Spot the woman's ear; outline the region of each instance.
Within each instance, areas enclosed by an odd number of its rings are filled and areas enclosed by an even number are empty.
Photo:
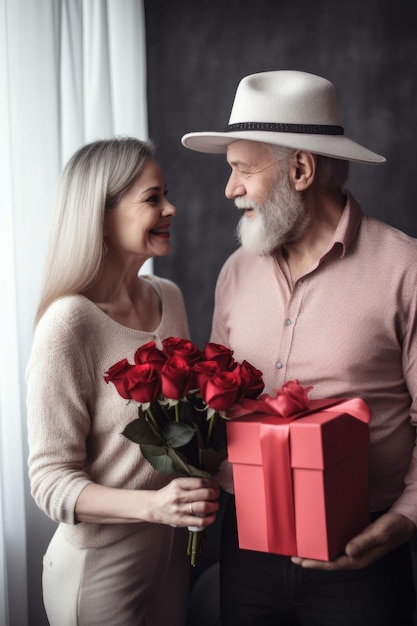
[[[306,190],[312,183],[314,181],[316,169],[316,157],[312,153],[304,151],[297,151],[294,156],[290,172],[295,190],[300,192]]]

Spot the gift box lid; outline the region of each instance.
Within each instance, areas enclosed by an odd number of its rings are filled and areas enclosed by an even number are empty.
[[[323,470],[339,462],[344,458],[367,445],[369,441],[369,428],[368,424],[346,413],[328,410],[317,412],[298,419],[284,418],[257,413],[235,419],[227,422],[228,458],[231,463],[238,463],[252,465],[262,465],[261,441],[260,434],[262,425],[276,426],[289,429],[289,441],[292,467],[316,469]]]

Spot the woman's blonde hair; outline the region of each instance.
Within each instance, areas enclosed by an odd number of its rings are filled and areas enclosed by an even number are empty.
[[[121,197],[133,182],[148,159],[154,158],[154,147],[151,141],[143,141],[130,137],[95,141],[80,148],[70,159],[62,172],[55,209],[52,219],[42,288],[35,320],[36,324],[52,302],[63,296],[80,293],[96,282],[101,270],[104,252],[103,229],[105,211],[116,207]]]

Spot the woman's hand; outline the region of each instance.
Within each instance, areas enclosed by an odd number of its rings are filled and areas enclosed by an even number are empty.
[[[214,522],[219,505],[219,486],[216,480],[188,477],[174,479],[166,486],[158,490],[143,490],[119,489],[91,483],[84,488],[78,498],[75,509],[75,521],[80,522],[111,523],[135,523],[143,521],[165,524],[175,527],[193,526],[203,528]]]
[[[218,500],[219,496],[219,486],[216,481],[207,479],[183,477],[174,479],[166,486],[157,491],[149,492],[150,497],[148,521],[165,524],[175,527],[185,527],[190,526],[204,528],[214,522],[219,506]]]

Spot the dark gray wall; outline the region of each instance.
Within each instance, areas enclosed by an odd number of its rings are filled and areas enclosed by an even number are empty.
[[[201,346],[209,339],[215,282],[220,267],[236,245],[234,234],[237,217],[233,204],[224,198],[228,169],[224,156],[206,155],[186,150],[179,141],[185,132],[201,130],[223,130],[227,122],[238,82],[245,74],[276,69],[297,69],[322,75],[334,82],[338,95],[342,123],[348,136],[388,158],[385,165],[352,165],[349,187],[366,212],[417,237],[417,219],[415,185],[416,169],[414,150],[417,127],[417,38],[415,20],[411,14],[414,0],[300,0],[296,2],[275,0],[212,0],[204,4],[194,0],[145,0],[148,67],[149,134],[157,143],[158,159],[164,169],[171,198],[178,210],[173,230],[173,251],[169,257],[155,260],[155,273],[171,278],[181,286],[186,299],[193,339]]]

